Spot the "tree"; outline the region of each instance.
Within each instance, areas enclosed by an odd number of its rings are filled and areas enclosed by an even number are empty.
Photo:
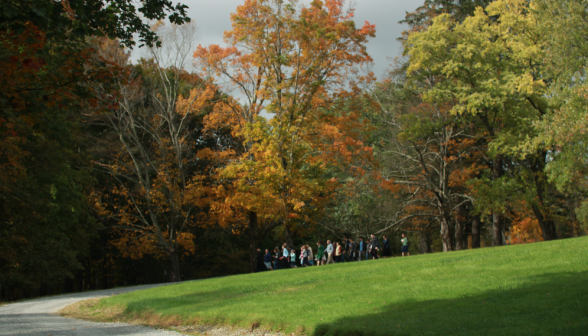
[[[466,205],[471,204],[473,200],[465,182],[479,172],[480,166],[476,164],[475,159],[479,154],[479,150],[476,146],[477,140],[475,134],[471,134],[471,121],[466,118],[450,113],[452,105],[444,102],[440,103],[424,101],[423,94],[428,87],[427,83],[435,83],[435,78],[429,78],[423,82],[407,82],[403,73],[404,65],[390,72],[389,77],[379,83],[372,92],[372,97],[377,103],[377,111],[373,115],[373,119],[379,129],[379,143],[376,147],[376,155],[380,161],[383,176],[400,187],[397,199],[403,212],[399,215],[398,223],[403,225],[405,229],[422,232],[424,242],[434,223],[438,223],[444,252],[463,248],[463,210]],[[455,231],[455,241],[450,234]]]
[[[108,90],[110,79],[109,72],[104,63],[91,57],[91,52],[83,50],[74,55],[60,45],[52,45],[45,33],[28,23],[21,34],[0,31],[0,137],[0,287],[0,296],[17,297],[23,293],[34,293],[42,284],[54,285],[69,277],[82,267],[78,258],[86,253],[90,238],[95,235],[98,226],[90,215],[85,193],[91,189],[92,177],[82,168],[88,165],[88,158],[81,150],[79,115],[86,102],[90,102],[98,98],[80,82],[101,79]]]
[[[194,159],[200,141],[198,129],[200,121],[216,91],[212,86],[185,71],[185,63],[192,49],[196,28],[193,24],[165,27],[160,21],[154,28],[164,39],[162,46],[149,48],[152,59],[143,61],[140,66],[141,74],[133,73],[131,67],[125,64],[130,77],[119,84],[118,108],[112,109],[101,115],[101,121],[120,141],[112,156],[96,163],[99,168],[110,174],[117,183],[111,190],[97,190],[96,206],[103,218],[115,220],[122,234],[116,245],[138,259],[144,254],[164,255],[170,262],[170,281],[180,281],[179,253],[189,254],[194,251],[193,237],[189,230],[190,226],[206,224],[201,211],[205,206],[206,191],[201,181],[205,164]],[[188,93],[185,98],[181,92]]]
[[[550,107],[545,95],[546,84],[543,65],[544,49],[543,32],[537,27],[536,20],[530,12],[528,1],[494,1],[484,10],[478,7],[474,16],[466,18],[462,23],[458,23],[448,15],[441,15],[433,20],[433,25],[423,32],[412,34],[407,41],[407,52],[411,63],[408,69],[409,76],[423,82],[428,77],[441,78],[425,93],[425,99],[431,102],[455,102],[452,113],[476,116],[483,125],[490,138],[489,148],[492,160],[492,173],[478,191],[478,201],[493,213],[493,245],[501,245],[505,213],[509,200],[506,195],[510,193],[526,200],[540,224],[545,240],[556,239],[553,187],[546,181],[545,169],[548,159],[548,149],[521,153],[518,146],[528,137],[536,137],[532,123],[543,119]]]
[[[413,12],[406,14],[405,19],[398,23],[408,24],[412,31],[417,31],[425,29],[432,24],[433,17],[443,14],[449,15],[458,22],[463,22],[467,17],[472,15],[478,7],[486,8],[493,0],[425,0],[422,6],[419,7]],[[406,33],[402,34],[406,36]]]
[[[393,190],[394,197],[384,197],[385,193],[378,191],[372,195],[366,190],[358,195],[366,203],[354,207],[355,201],[348,202],[340,201],[337,207],[342,212],[337,212],[345,223],[344,228],[365,227],[367,223],[379,232],[391,229],[415,230],[421,234],[422,251],[430,251],[429,233],[438,228],[444,233],[444,250],[452,250],[454,240],[456,249],[463,248],[465,221],[470,219],[469,213],[472,199],[465,182],[480,171],[482,163],[472,161],[473,157],[480,158],[479,140],[462,127],[471,122],[448,114],[446,105],[435,106],[422,101],[422,90],[430,84],[426,82],[417,85],[414,80],[409,83],[404,73],[410,62],[402,62],[375,86],[364,88],[371,93],[370,99],[376,104],[364,109],[364,115],[371,121],[373,129],[370,138],[378,163],[379,174],[388,186],[384,189]],[[410,34],[424,30],[431,25],[433,18],[446,12],[459,22],[474,12],[475,6],[486,5],[487,1],[463,1],[427,0],[424,5],[406,16],[401,22],[409,25],[409,30],[404,32],[400,40],[405,41]],[[350,219],[352,214],[362,213],[362,220],[355,218],[357,225]],[[479,243],[479,225],[473,225],[476,239]],[[375,197],[373,205],[368,195]],[[443,190],[439,195],[440,199],[435,196],[439,190]],[[419,160],[419,152],[423,154],[423,160]],[[455,241],[450,235],[455,231]],[[367,211],[356,211],[357,207]],[[350,194],[350,201],[355,197]],[[431,113],[434,109],[439,113]]]
[[[15,32],[19,34],[26,30],[27,25],[31,25],[46,33],[49,40],[76,44],[83,43],[87,36],[101,36],[119,40],[129,48],[137,43],[133,39],[133,34],[138,34],[140,42],[150,46],[156,43],[160,43],[157,36],[143,20],[141,16],[148,20],[162,20],[167,17],[171,23],[180,25],[190,21],[186,14],[187,6],[179,3],[174,6],[171,0],[151,0],[141,1],[141,6],[137,9],[132,0],[72,0],[64,1],[42,0],[5,0],[0,6],[0,31]]]
[[[92,89],[100,84],[105,95],[112,96],[113,75],[119,70],[116,65],[95,57],[85,40],[89,36],[101,36],[120,37],[123,44],[133,45],[132,35],[138,33],[142,42],[149,45],[157,42],[157,36],[142,22],[131,1],[72,0],[68,1],[38,0],[7,0],[0,3],[0,186],[2,204],[0,227],[0,295],[17,297],[26,291],[32,294],[42,286],[58,286],[66,278],[71,278],[83,267],[80,261],[87,252],[91,237],[95,235],[97,226],[87,205],[86,194],[90,192],[93,177],[84,170],[90,164],[81,136],[81,111],[90,107],[98,108],[97,104],[111,105],[112,100],[104,99]],[[139,9],[146,18],[170,18],[174,23],[186,22],[185,5],[172,6],[170,1],[149,1],[143,1]]]
[[[588,48],[582,27],[587,21],[585,4],[575,0],[568,0],[559,2],[537,1],[534,14],[538,19],[538,23],[545,32],[546,52],[545,66],[552,81],[548,93],[553,109],[541,120],[535,124],[539,135],[524,142],[523,150],[553,149],[546,170],[550,182],[554,183],[559,191],[566,194],[566,199],[572,203],[571,208],[578,207],[577,211],[581,220],[585,222],[583,214],[588,208],[586,201],[587,186],[586,181],[586,133],[586,113],[588,106],[586,98],[586,62],[585,57],[588,53]]]
[[[252,260],[261,233],[279,227],[288,233],[297,222],[306,222],[304,211],[318,207],[334,183],[326,178],[327,165],[335,158],[346,154],[347,160],[362,159],[370,150],[354,139],[350,126],[357,125],[353,113],[337,116],[325,115],[324,110],[334,98],[354,94],[353,83],[345,79],[353,68],[371,60],[367,54],[365,44],[370,36],[374,36],[375,27],[367,22],[360,30],[355,27],[352,8],[345,12],[343,1],[313,1],[309,7],[299,6],[297,1],[269,0],[248,0],[232,15],[233,29],[224,33],[228,48],[216,46],[199,47],[194,54],[197,64],[211,75],[225,80],[237,88],[245,100],[245,104],[235,104],[235,100],[226,100],[227,107],[210,116],[208,121],[227,120],[233,122],[234,137],[240,139],[240,146],[236,149],[235,158],[225,167],[219,170],[219,178],[230,182],[231,193],[227,195],[222,209],[231,208],[224,213],[239,215],[250,236],[250,250]],[[262,110],[271,115],[271,121],[259,116]],[[260,221],[264,228],[260,231]]]

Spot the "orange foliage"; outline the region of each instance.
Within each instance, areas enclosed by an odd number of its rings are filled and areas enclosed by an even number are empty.
[[[179,280],[178,254],[190,254],[195,252],[194,237],[189,228],[215,223],[207,215],[205,210],[216,191],[206,184],[211,164],[221,164],[230,154],[207,151],[197,152],[196,148],[200,146],[198,134],[194,129],[200,122],[202,116],[214,109],[217,88],[199,77],[176,67],[162,68],[155,61],[144,61],[142,77],[136,76],[132,71],[124,71],[129,77],[120,83],[116,97],[119,102],[117,107],[97,116],[116,135],[117,143],[109,145],[110,157],[95,161],[96,165],[112,176],[112,186],[96,191],[93,196],[95,208],[103,218],[113,222],[118,237],[112,241],[124,254],[133,258],[141,258],[147,254],[168,258],[172,267],[170,274],[173,280]],[[131,68],[118,46],[105,43],[99,53],[120,62],[127,70]],[[179,85],[173,87],[164,75],[172,72],[176,79],[192,88],[185,97],[179,91]],[[143,85],[143,80],[151,80],[165,88],[160,90],[154,85]],[[146,97],[156,101],[145,107]]]
[[[530,243],[544,240],[542,232],[538,220],[530,217],[526,217],[519,221],[514,222],[511,228],[510,233],[511,243],[514,244]]]
[[[371,61],[364,48],[367,38],[374,35],[375,27],[367,23],[357,30],[352,22],[353,10],[345,11],[343,1],[317,1],[299,10],[281,1],[247,0],[232,16],[233,30],[225,32],[226,49],[216,45],[205,47],[199,46],[194,54],[195,62],[207,75],[222,77],[240,92],[246,101],[242,104],[228,96],[216,105],[214,111],[205,118],[205,128],[210,131],[229,127],[233,136],[240,141],[241,147],[226,149],[224,154],[213,154],[210,150],[202,151],[201,156],[224,158],[229,163],[218,170],[218,178],[231,183],[222,183],[217,192],[220,201],[212,207],[226,226],[228,222],[249,224],[243,219],[246,213],[254,211],[262,221],[277,223],[309,222],[308,211],[321,206],[339,182],[319,178],[332,165],[341,166],[364,160],[371,160],[371,148],[364,146],[355,130],[365,128],[354,112],[326,113],[336,99],[356,95],[357,90],[349,90],[343,85],[354,66]],[[269,121],[258,116],[264,111],[271,114],[273,118]],[[354,168],[358,175],[364,174],[361,168]]]

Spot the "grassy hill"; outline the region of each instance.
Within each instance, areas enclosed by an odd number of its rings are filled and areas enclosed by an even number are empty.
[[[142,314],[172,316],[187,323],[222,324],[249,327],[258,323],[263,328],[312,335],[588,335],[588,237],[558,241],[426,255],[259,273],[198,281],[134,292],[104,299],[92,309],[104,310],[114,307],[124,307],[124,315],[137,317]]]

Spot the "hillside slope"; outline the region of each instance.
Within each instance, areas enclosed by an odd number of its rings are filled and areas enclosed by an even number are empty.
[[[172,316],[187,323],[224,324],[246,327],[258,324],[267,329],[314,335],[586,335],[588,331],[588,236],[558,241],[379,260],[250,274],[198,281],[134,292],[104,299],[94,308],[100,310],[108,309],[113,306],[124,307],[124,315],[137,317],[145,313]]]

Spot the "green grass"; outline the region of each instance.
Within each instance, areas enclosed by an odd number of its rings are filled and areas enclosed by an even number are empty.
[[[136,316],[146,312],[179,318],[188,323],[195,321],[205,324],[227,324],[249,328],[255,322],[268,329],[311,335],[588,335],[588,237],[549,242],[418,256],[251,274],[198,281],[134,292],[101,300],[100,307],[123,306],[125,314]]]

